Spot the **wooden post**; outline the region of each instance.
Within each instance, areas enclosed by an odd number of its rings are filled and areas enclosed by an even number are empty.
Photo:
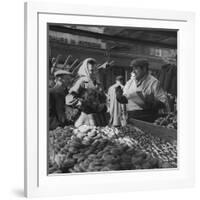
[[[69,60],[72,56],[70,55],[68,55],[63,65],[63,68],[66,68],[67,66],[67,64]]]
[[[78,62],[78,59],[77,59],[71,64],[70,69],[73,69],[74,65]]]

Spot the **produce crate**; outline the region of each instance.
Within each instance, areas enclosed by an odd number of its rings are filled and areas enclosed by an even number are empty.
[[[161,126],[139,120],[133,119],[129,119],[129,124],[131,124],[139,128],[143,131],[148,134],[148,133],[154,136],[156,136],[164,140],[173,144],[173,143],[177,141],[177,130],[175,129],[166,128]]]

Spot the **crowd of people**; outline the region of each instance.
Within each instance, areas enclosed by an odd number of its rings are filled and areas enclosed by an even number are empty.
[[[169,108],[166,92],[161,88],[160,83],[155,77],[149,74],[149,64],[148,60],[142,59],[135,59],[129,64],[132,68],[131,78],[123,86],[124,77],[120,75],[116,77],[116,82],[106,91],[103,90],[101,83],[97,80],[96,76],[98,72],[96,69],[96,60],[92,58],[88,58],[83,61],[75,75],[66,70],[57,70],[57,71],[50,69],[49,82],[49,130],[54,129],[58,126],[73,125],[76,127],[83,125],[100,126],[104,126],[108,125],[117,127],[121,126],[125,126],[129,118],[141,119],[142,120],[152,122],[157,118],[160,112],[167,112]]]

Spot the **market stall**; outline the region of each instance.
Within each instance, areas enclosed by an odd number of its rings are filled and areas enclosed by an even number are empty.
[[[117,128],[110,126],[105,126],[101,127],[84,125],[76,127],[70,125],[60,126],[48,132],[48,160],[49,164],[48,173],[63,173],[109,171],[122,170],[152,169],[165,168],[177,168],[177,89],[176,42],[177,33],[169,31],[147,30],[123,28],[111,28],[105,27],[97,32],[85,30],[83,27],[71,26],[51,26],[51,33],[49,38],[50,52],[49,58],[56,57],[61,54],[60,59],[56,58],[56,65],[55,70],[61,69],[70,72],[74,75],[84,59],[89,55],[97,60],[98,72],[98,80],[103,86],[105,93],[115,80],[116,76],[121,75],[125,78],[125,83],[130,77],[131,69],[129,64],[132,59],[137,57],[148,58],[150,65],[149,73],[150,73],[159,80],[167,95],[169,102],[169,111],[160,114],[153,123],[146,122],[132,118],[129,118],[126,126]],[[79,36],[77,40],[74,39],[72,35]],[[93,40],[87,39],[92,38]]]

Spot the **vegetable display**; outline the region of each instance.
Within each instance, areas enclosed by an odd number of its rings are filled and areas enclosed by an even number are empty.
[[[62,128],[59,127],[54,130],[49,132],[49,174],[54,173],[87,172],[104,171],[127,170],[163,168],[177,168],[177,157],[176,142],[173,144],[166,142],[158,137],[155,137],[142,131],[136,127],[129,125],[123,128],[99,127],[92,127],[84,125],[82,127],[76,128],[69,126]]]
[[[169,113],[167,116],[163,117],[161,117],[155,120],[154,124],[157,125],[158,125],[168,128],[177,129],[177,115],[174,113]]]

